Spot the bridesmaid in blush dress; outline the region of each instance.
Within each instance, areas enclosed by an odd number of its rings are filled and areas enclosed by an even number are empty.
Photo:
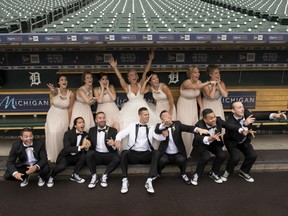
[[[75,99],[74,93],[67,89],[68,82],[66,76],[60,75],[58,78],[58,82],[59,88],[55,88],[52,83],[47,84],[48,88],[49,88],[52,95],[53,95],[52,104],[47,114],[45,126],[45,130],[46,148],[47,152],[48,160],[52,162],[56,162],[56,158],[63,147],[63,139],[65,131],[68,129],[73,106]]]
[[[101,111],[105,113],[106,117],[106,121],[107,125],[116,128],[118,132],[120,128],[119,111],[119,110],[115,102],[116,98],[116,94],[114,86],[109,83],[108,75],[102,72],[99,76],[99,82],[100,86],[95,88],[94,89],[94,95],[97,99],[97,108],[96,113],[100,112]]]
[[[76,95],[76,100],[73,107],[72,114],[70,122],[70,129],[73,129],[73,123],[74,119],[78,117],[82,117],[83,118],[85,122],[85,126],[84,131],[88,132],[90,128],[95,126],[95,123],[93,115],[91,108],[91,105],[95,103],[97,99],[93,97],[93,90],[92,92],[93,86],[93,77],[91,72],[84,72],[82,75],[82,80],[85,84],[79,88],[78,89]]]
[[[153,97],[156,102],[156,112],[159,117],[160,113],[164,110],[167,110],[171,116],[172,120],[176,120],[176,107],[175,109],[174,99],[170,89],[166,84],[162,83],[159,82],[159,78],[156,72],[150,71],[147,74],[148,78],[144,83],[143,87],[145,88],[145,93],[150,92],[152,92]],[[147,85],[148,81],[150,85]]]
[[[224,112],[222,102],[222,97],[225,97],[224,98],[228,96],[228,92],[226,88],[225,83],[221,80],[220,71],[219,67],[216,65],[208,65],[206,69],[206,71],[210,77],[210,81],[216,81],[210,84],[212,85],[205,86],[203,89],[203,107],[204,109],[208,108],[213,109],[214,113],[218,116],[225,120]]]
[[[212,82],[208,81],[203,83],[199,80],[200,74],[198,66],[193,66],[188,69],[187,74],[188,79],[184,81],[181,85],[180,90],[180,95],[177,102],[177,119],[182,123],[188,125],[195,125],[198,120],[198,111],[197,102],[200,108],[200,113],[202,113],[203,107],[201,98],[200,89],[208,85]],[[188,157],[190,156],[192,149],[192,144],[194,136],[192,133],[183,132],[182,137],[186,148],[187,156]]]

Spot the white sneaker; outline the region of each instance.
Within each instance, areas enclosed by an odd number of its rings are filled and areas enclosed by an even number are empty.
[[[94,189],[98,181],[97,176],[96,174],[93,174],[90,182],[88,185],[88,188],[92,189],[93,187]]]
[[[54,183],[54,178],[50,176],[48,182],[47,183],[47,187],[50,187],[48,188],[53,187]]]
[[[30,176],[28,175],[27,175],[20,184],[20,187],[24,187],[28,185]]]
[[[226,182],[228,179],[229,174],[225,169],[225,171],[221,177],[220,177],[223,182]]]
[[[100,180],[100,185],[105,188],[108,186],[107,180],[108,178],[107,174],[103,174]]]
[[[150,178],[148,178],[145,184],[145,188],[146,188],[148,193],[155,193],[152,182],[152,179]]]
[[[72,173],[70,177],[70,180],[75,181],[78,183],[84,183],[85,181],[85,179],[81,178],[78,174],[74,173]]]
[[[121,193],[124,194],[128,192],[129,183],[127,178],[123,178],[122,181]]]
[[[209,177],[213,179],[214,181],[215,182],[219,184],[223,183],[222,179],[211,170],[210,172],[209,170]]]
[[[187,175],[185,174],[181,175],[181,176],[183,180],[186,184],[191,184],[191,182]]]
[[[45,182],[39,175],[38,180],[38,186],[41,187],[45,185]]]
[[[253,183],[254,181],[254,180],[249,174],[245,173],[244,172],[240,170],[239,174],[237,174],[248,182]]]
[[[199,185],[198,184],[198,174],[196,173],[192,176],[191,180],[191,184],[195,186]]]

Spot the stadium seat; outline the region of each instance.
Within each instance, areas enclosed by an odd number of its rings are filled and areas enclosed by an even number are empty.
[[[275,14],[272,14],[268,16],[267,20],[270,21],[274,21],[272,22],[278,21],[279,16]]]
[[[278,22],[282,25],[288,25],[288,16],[283,16],[278,18]]]
[[[135,0],[131,2],[124,0],[97,0],[93,1],[83,0],[42,0],[44,1],[31,0],[29,4],[20,0],[3,0],[4,3],[0,4],[0,19],[5,20],[13,18],[17,15],[19,21],[15,20],[7,26],[2,20],[0,25],[4,26],[2,32],[15,31],[17,25],[14,23],[21,22],[22,31],[45,32],[118,32],[171,32],[200,31],[202,32],[217,31],[221,32],[232,31],[238,32],[243,31],[257,31],[257,29],[263,31],[277,31],[278,27],[281,31],[286,30],[277,26],[287,25],[288,21],[285,10],[288,6],[287,1],[263,0],[197,0],[193,1],[189,0]],[[272,23],[268,27],[263,24],[263,19]],[[273,23],[278,21],[279,25]],[[20,21],[19,16],[23,17]]]
[[[88,4],[89,0],[82,0],[81,2],[76,0],[57,0],[53,1],[49,0],[41,0],[43,1],[35,0],[26,1],[18,0],[2,0],[0,3],[0,22],[11,22],[12,28],[8,31],[15,31],[16,26],[12,23],[16,21],[21,22],[22,32],[29,32],[33,30],[31,29],[37,28],[41,28],[44,24],[48,24],[57,20],[67,14],[73,12],[80,9],[81,5],[84,6]],[[28,21],[22,21],[26,19]]]

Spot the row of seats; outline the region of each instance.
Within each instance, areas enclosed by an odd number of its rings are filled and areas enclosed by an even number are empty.
[[[81,8],[92,2],[94,0],[41,0],[43,1],[35,0],[24,1],[22,0],[0,0],[0,33],[31,32],[33,28],[41,27],[44,25],[52,22],[67,14],[72,13]]]
[[[251,0],[202,0],[205,2],[209,3],[233,10],[248,14],[248,15],[252,15],[256,16],[260,18],[265,18],[269,20],[270,21],[276,21],[283,25],[288,25],[288,1],[276,0],[257,0],[259,1]]]
[[[167,0],[134,0],[130,1],[126,0],[96,0],[96,1],[76,12],[65,16],[57,21],[45,26],[41,28],[34,29],[34,32],[42,33],[49,32],[129,32],[287,32],[287,26],[282,25],[277,22],[269,22],[266,18],[261,18],[236,11],[203,1],[199,0],[192,1],[188,0],[177,0],[173,1]]]
[[[24,13],[20,8],[27,11],[26,13],[30,14],[29,23],[26,23],[26,28],[38,33],[57,33],[74,32],[78,33],[85,32],[288,32],[288,26],[284,25],[277,19],[266,17],[262,17],[250,12],[255,11],[254,7],[261,6],[250,0],[241,0],[236,5],[236,0],[193,0],[176,0],[172,1],[168,0],[86,0],[48,0],[42,1],[36,7],[36,0],[27,1],[20,7],[20,0],[2,0],[7,4],[0,9],[7,14],[8,10],[12,10],[14,4],[18,5],[15,10],[19,12]],[[0,26],[0,33],[11,32],[20,24],[23,33],[25,21],[19,20],[9,23],[5,23],[4,28]],[[53,8],[55,12],[44,13],[45,3],[48,9]],[[28,2],[34,4],[28,10]],[[59,8],[54,8],[60,5],[63,5]],[[69,8],[72,3],[73,9]],[[85,6],[80,9],[80,5]],[[246,9],[247,13],[242,11]],[[283,23],[286,19],[282,19]]]
[[[36,15],[50,11],[54,10],[56,8],[63,7],[67,7],[67,9],[71,8],[74,4],[81,6],[86,6],[87,5],[87,1],[83,0],[41,0],[43,1],[35,0],[24,1],[22,0],[1,0],[0,3],[0,21],[2,22],[6,20],[14,19],[15,18],[26,18],[34,14]]]

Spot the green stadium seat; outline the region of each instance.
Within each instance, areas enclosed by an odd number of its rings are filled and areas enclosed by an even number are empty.
[[[267,20],[270,21],[274,21],[272,22],[278,21],[279,16],[275,14],[272,14],[268,16]]]
[[[288,25],[288,16],[283,16],[278,18],[278,22],[282,25]]]
[[[9,31],[16,31],[16,27],[13,23],[17,22],[21,22],[22,32],[29,32],[36,28],[40,28],[44,25],[55,21],[67,14],[68,14],[68,10],[72,9],[72,12],[79,10],[81,5],[87,5],[87,3],[91,1],[87,0],[82,0],[80,5],[80,1],[70,0],[59,0],[55,1],[47,0],[41,0],[43,1],[35,0],[26,1],[18,0],[3,0],[1,5],[0,12],[0,16],[1,22],[10,22],[12,27]]]
[[[3,25],[1,26],[0,27],[0,33],[6,33],[10,32],[10,30],[7,25]]]
[[[102,1],[98,0],[96,1],[56,0],[58,1],[45,0],[39,1],[35,0],[31,0],[30,5],[20,0],[4,0],[7,4],[5,10],[9,7],[13,8],[7,14],[0,11],[0,19],[6,20],[12,17],[18,17],[18,21],[15,20],[8,25],[0,23],[3,32],[15,31],[17,27],[17,22],[21,24],[21,29],[26,32],[30,31],[34,28],[33,32],[116,32],[127,32],[131,31],[148,32],[177,32],[194,31],[194,30],[207,32],[222,31],[261,31],[283,31],[287,29],[281,25],[288,25],[287,15],[284,8],[288,8],[287,1],[282,1],[268,0],[260,4],[259,1],[251,0],[197,0],[193,1],[189,0],[141,0],[134,0],[135,5],[128,1],[122,0]],[[264,24],[263,19],[270,21],[271,25],[267,28]],[[23,18],[19,21],[20,14],[30,18]],[[278,22],[279,26],[273,23]]]

